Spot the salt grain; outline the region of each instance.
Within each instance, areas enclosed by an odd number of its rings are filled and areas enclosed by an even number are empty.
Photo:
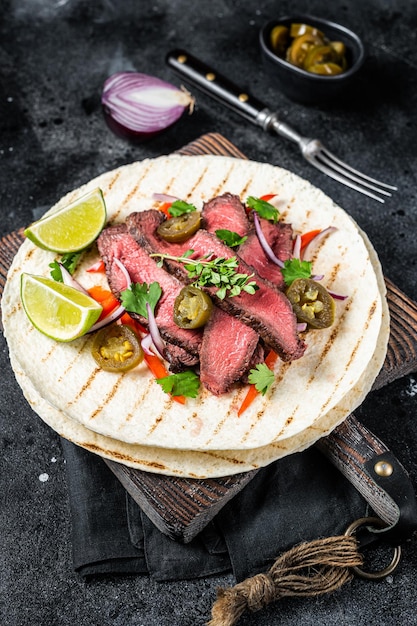
[[[50,476],[46,473],[43,473],[39,475],[39,479],[41,482],[45,482],[48,481],[49,477]]]

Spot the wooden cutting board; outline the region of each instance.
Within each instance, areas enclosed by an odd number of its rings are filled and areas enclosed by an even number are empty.
[[[103,460],[158,529],[173,539],[185,543],[191,541],[213,518],[224,505],[251,481],[257,470],[226,477],[200,480],[159,475],[133,469],[113,461]],[[384,365],[374,385],[374,390],[415,370],[417,365],[417,304],[400,291],[392,282],[386,279],[388,303],[391,317],[391,329],[388,350]],[[363,470],[364,464],[371,458],[384,452],[388,449],[351,415],[318,446],[351,480],[353,471],[358,484],[365,492],[372,489],[368,476]],[[211,133],[202,136],[177,152],[183,155],[220,155],[246,159],[245,155],[222,135]],[[0,298],[4,287],[9,266],[23,240],[23,227],[0,240]]]

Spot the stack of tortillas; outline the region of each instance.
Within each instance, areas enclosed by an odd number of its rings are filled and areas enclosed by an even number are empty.
[[[153,194],[169,194],[201,207],[204,201],[226,192],[239,195],[242,201],[269,193],[277,194],[277,205],[283,221],[291,223],[296,234],[334,226],[338,229],[324,240],[313,260],[314,274],[324,274],[323,286],[348,298],[336,302],[336,320],[330,328],[306,333],[306,355],[290,364],[278,362],[275,367],[275,382],[265,396],[260,395],[239,418],[237,412],[247,389],[243,386],[218,398],[203,389],[196,399],[188,398],[185,405],[174,403],[155,381],[144,363],[129,372],[118,374],[100,371],[91,355],[91,336],[86,336],[69,343],[58,343],[37,331],[28,321],[20,300],[20,279],[22,272],[50,276],[50,263],[58,256],[38,248],[28,240],[23,243],[10,269],[2,300],[3,323],[13,369],[25,396],[36,413],[60,435],[99,455],[142,470],[170,475],[199,478],[226,476],[264,466],[281,457],[306,448],[330,432],[360,404],[370,389],[384,361],[389,335],[389,320],[383,276],[375,251],[353,220],[327,196],[307,182],[283,169],[274,166],[222,156],[175,156],[140,161],[104,174],[64,197],[51,210],[61,207],[98,186],[104,194],[109,224],[122,223],[129,213],[157,207]],[[106,279],[85,271],[97,260],[96,248],[84,255],[74,277],[86,288]]]

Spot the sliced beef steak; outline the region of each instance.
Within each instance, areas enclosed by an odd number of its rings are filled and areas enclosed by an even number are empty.
[[[241,236],[245,235],[249,229],[250,225],[247,216],[245,208],[238,196],[228,193],[216,197],[204,204],[202,211],[203,228],[214,234],[216,230],[223,229],[238,233]]]
[[[169,369],[174,373],[181,372],[188,368],[191,368],[197,366],[199,362],[199,357],[192,354],[188,352],[183,348],[179,346],[172,344],[167,343],[164,355],[166,359],[170,364]]]
[[[180,329],[173,320],[173,309],[175,299],[183,285],[179,280],[170,274],[164,269],[159,267],[154,259],[150,258],[146,251],[130,236],[125,225],[117,225],[104,229],[97,240],[99,252],[105,264],[109,285],[116,297],[120,297],[120,291],[126,289],[125,279],[120,269],[113,261],[117,257],[126,268],[133,283],[151,283],[156,281],[161,285],[162,295],[156,309],[156,321],[162,337],[167,341],[182,348],[193,355],[198,357],[201,346],[203,333],[201,329],[195,330]],[[147,327],[147,319],[131,314],[136,317]]]
[[[207,324],[205,325],[202,346],[200,354],[200,379],[203,385],[215,395],[220,395],[229,391],[234,383],[240,380],[247,371],[257,345],[259,341],[259,336],[255,331],[221,309],[214,307],[212,314]]]
[[[255,295],[248,294],[244,291],[238,296],[221,300],[216,297],[217,288],[204,288],[220,308],[233,315],[258,332],[266,344],[276,351],[283,360],[290,361],[301,357],[306,349],[305,343],[298,336],[295,317],[291,305],[286,296],[257,275],[256,282],[259,288]],[[165,218],[162,213],[155,210],[150,210],[138,213],[132,213],[127,219],[128,230],[134,239],[150,253],[166,253],[176,256],[181,256],[187,249],[193,249],[196,258],[208,255],[227,258],[235,256],[234,251],[227,247],[214,235],[203,229],[198,230],[193,236],[184,243],[176,244],[167,243],[157,235],[156,228]],[[181,263],[168,263],[169,269],[185,282],[189,282],[188,274]],[[243,261],[238,259],[239,263],[238,272],[250,275],[253,269]]]
[[[248,233],[246,241],[238,248],[238,256],[249,265],[254,268],[259,275],[273,284],[280,289],[283,289],[285,285],[280,267],[271,261],[264,251],[254,228],[252,228]],[[275,224],[261,218],[260,222],[263,233],[272,250],[277,258],[284,261],[292,257],[292,228],[290,224],[282,223],[279,222]]]

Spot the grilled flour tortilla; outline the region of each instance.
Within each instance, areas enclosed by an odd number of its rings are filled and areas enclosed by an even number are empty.
[[[323,284],[332,291],[349,295],[345,301],[338,301],[335,324],[329,329],[309,332],[306,337],[307,349],[303,357],[291,363],[278,362],[275,368],[275,383],[265,396],[259,395],[240,418],[236,415],[246,391],[244,387],[217,398],[203,389],[196,400],[188,398],[185,407],[172,401],[155,381],[144,364],[129,372],[120,375],[99,370],[90,354],[92,337],[86,336],[69,344],[61,344],[47,338],[31,326],[21,306],[19,294],[21,272],[49,276],[49,263],[55,258],[54,254],[39,249],[27,240],[21,247],[10,270],[2,301],[4,331],[8,342],[13,364],[35,395],[66,422],[124,444],[154,448],[218,453],[222,451],[250,451],[272,445],[290,452],[308,445],[340,423],[362,400],[371,387],[381,365],[381,358],[374,360],[375,351],[385,353],[389,333],[383,326],[384,297],[379,265],[353,220],[320,191],[296,176],[278,167],[226,157],[208,156],[195,157],[169,156],[132,164],[102,175],[62,199],[52,211],[99,186],[104,194],[110,223],[122,223],[130,213],[157,206],[151,198],[155,192],[174,195],[201,207],[202,202],[227,191],[245,199],[249,196],[278,193],[281,219],[291,223],[296,234],[333,225],[338,229],[318,247],[313,269],[315,274],[325,274]],[[75,276],[86,288],[106,279],[85,271],[98,257],[94,250],[84,258]],[[326,425],[324,431],[315,427],[322,420]]]

